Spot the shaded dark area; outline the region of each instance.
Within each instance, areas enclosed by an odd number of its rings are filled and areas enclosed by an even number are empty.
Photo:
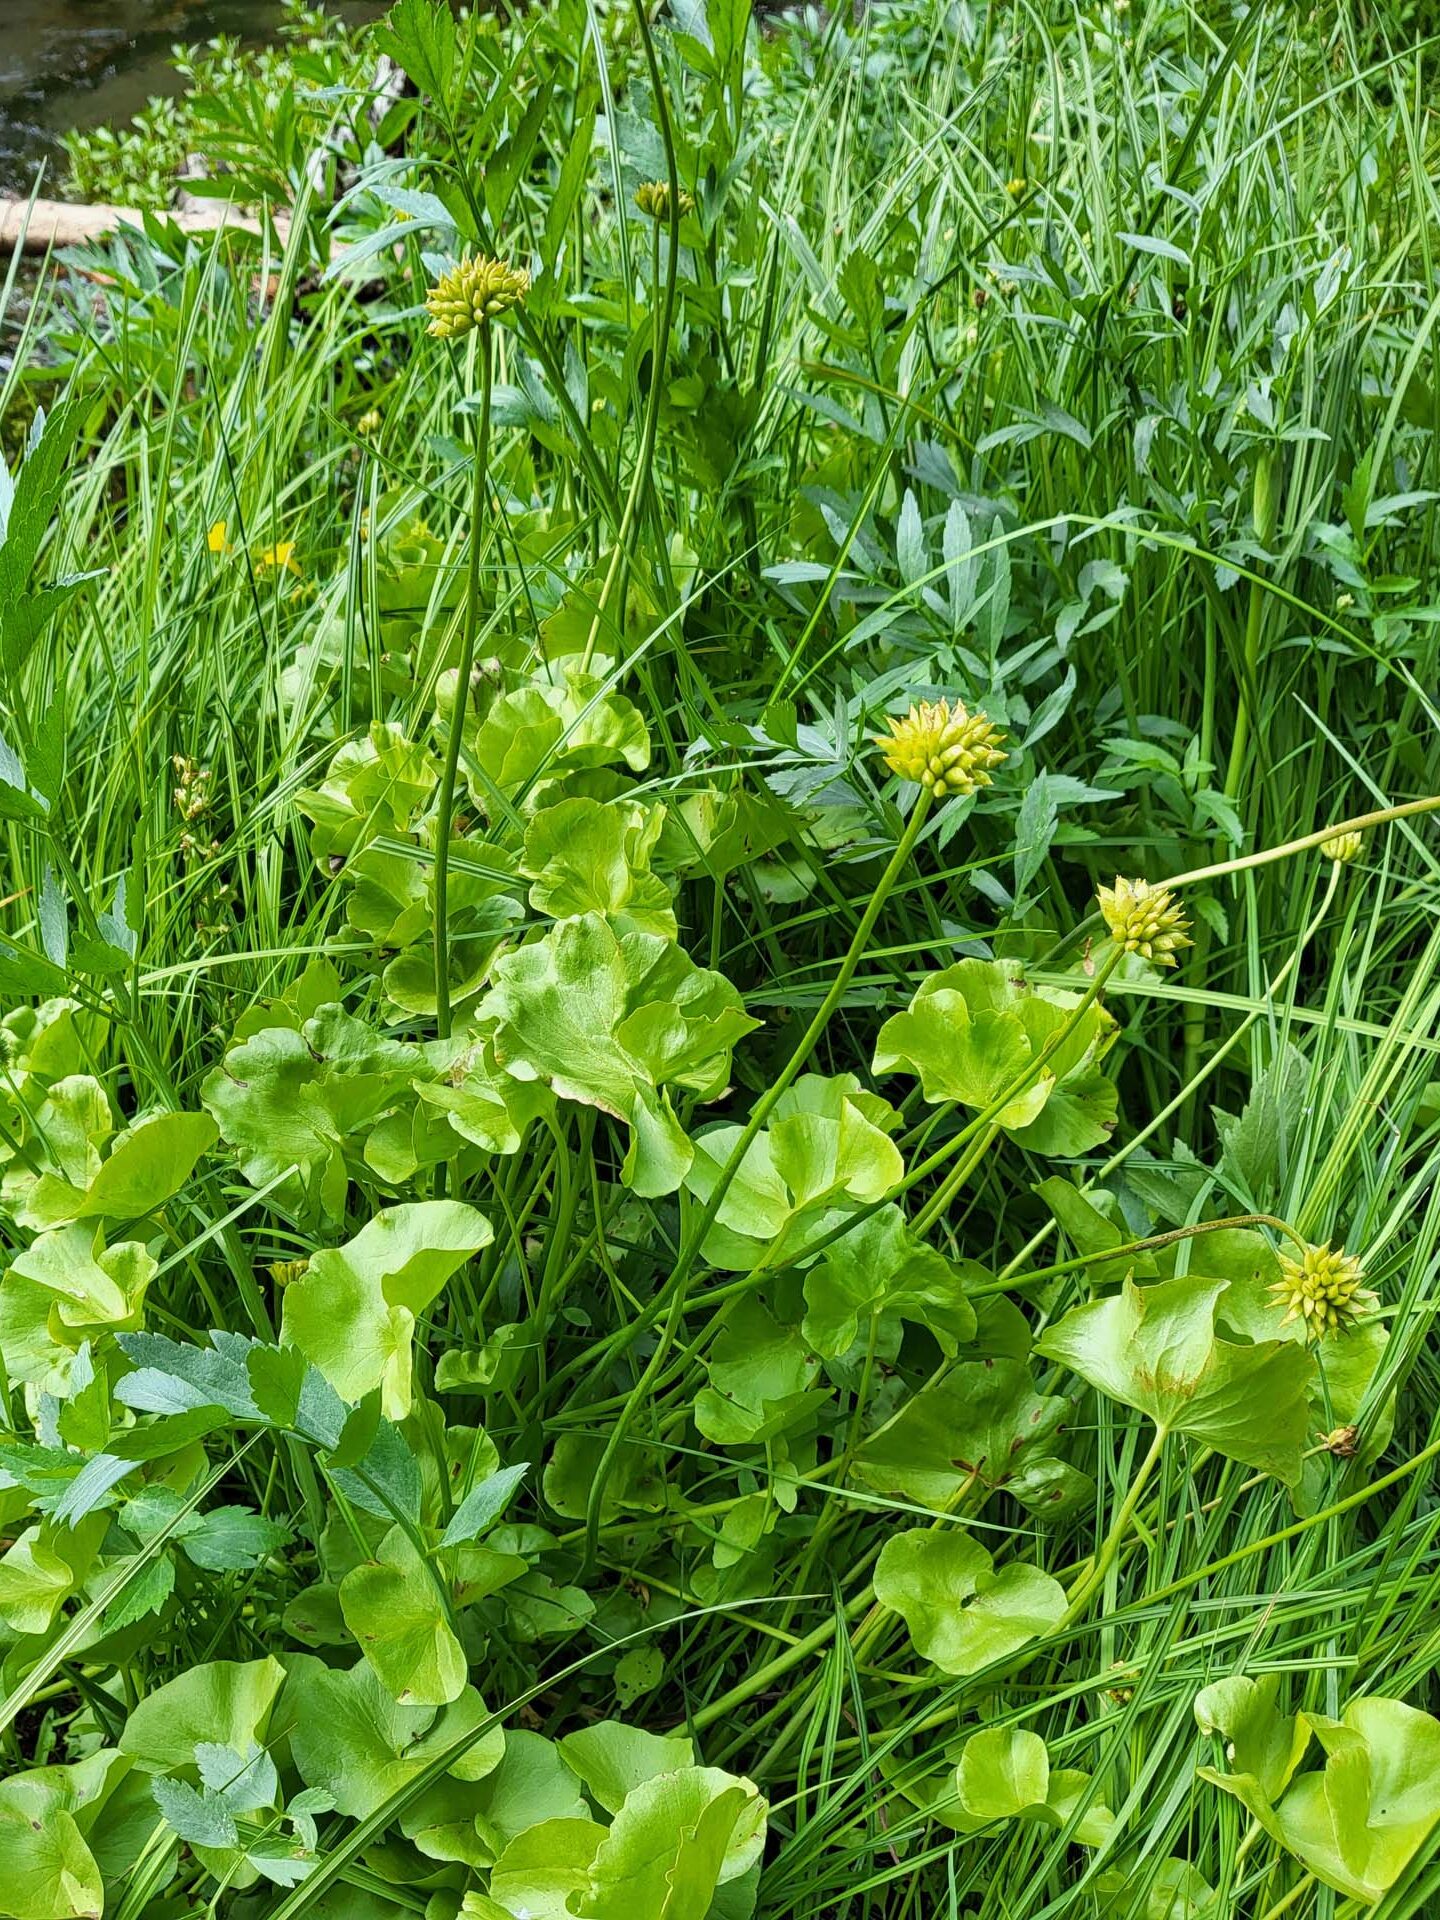
[[[151,96],[178,92],[181,82],[168,64],[171,47],[178,42],[197,46],[222,33],[258,43],[276,37],[285,14],[278,0],[4,0],[0,38],[0,189],[28,191],[40,166],[45,168],[44,192],[56,193],[63,161],[58,141],[67,128],[124,124]],[[384,10],[379,0],[336,0],[330,11],[351,24],[373,18]]]

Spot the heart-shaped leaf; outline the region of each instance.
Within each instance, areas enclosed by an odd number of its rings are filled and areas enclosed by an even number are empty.
[[[804,1284],[807,1310],[803,1324],[805,1338],[819,1353],[835,1359],[847,1352],[872,1316],[887,1316],[929,1327],[944,1352],[952,1355],[976,1333],[975,1313],[965,1295],[964,1271],[916,1239],[909,1231],[899,1206],[889,1205],[868,1216],[835,1243],[824,1259],[807,1271]],[[978,1278],[984,1270],[971,1267]]]
[[[632,1134],[624,1166],[625,1180],[639,1193],[653,1196],[675,1191],[689,1167],[693,1151],[662,1087],[677,1085],[708,1099],[719,1095],[728,1081],[731,1048],[758,1023],[745,1014],[739,994],[722,975],[697,967],[681,949],[662,937],[639,931],[620,934],[598,913],[560,922],[546,937],[503,957],[495,967],[495,986],[480,1005],[482,1018],[495,1021],[496,1058],[513,1076],[546,1082],[559,1097],[601,1109],[626,1124]]]
[[[862,1090],[855,1076],[802,1075],[779,1099],[764,1130],[751,1142],[723,1198],[703,1251],[707,1261],[740,1272],[762,1263],[773,1269],[798,1255],[857,1207],[880,1199],[902,1179],[905,1164],[890,1135],[897,1116],[887,1102]],[[686,1186],[702,1200],[709,1199],[742,1134],[740,1126],[725,1125],[709,1130],[697,1139]]]
[[[1041,1336],[1036,1350],[1069,1367],[1107,1395],[1150,1416],[1165,1432],[1186,1434],[1224,1454],[1294,1485],[1301,1475],[1301,1451],[1308,1429],[1307,1391],[1314,1369],[1313,1355],[1295,1342],[1280,1339],[1241,1345],[1221,1338],[1215,1331],[1216,1313],[1229,1284],[1191,1275],[1141,1288],[1128,1279],[1119,1294],[1077,1307]]]
[[[997,1123],[1033,1152],[1072,1157],[1102,1143],[1113,1129],[1116,1110],[1114,1086],[1096,1069],[1118,1032],[1113,1018],[1095,1003],[1077,1015],[1081,995],[1030,984],[1012,962],[966,959],[924,980],[907,1009],[884,1023],[877,1044],[873,1068],[878,1075],[906,1070],[919,1076],[925,1098],[985,1110],[1014,1092],[996,1114]]]
[[[373,1667],[363,1658],[349,1671],[334,1669],[309,1654],[289,1654],[285,1687],[277,1707],[276,1728],[288,1731],[294,1762],[307,1787],[325,1791],[341,1814],[363,1820],[417,1778],[431,1762],[471,1734],[488,1716],[479,1694],[470,1686],[441,1711],[400,1702],[381,1682]],[[505,1748],[505,1734],[498,1725],[489,1728],[447,1770],[458,1779],[479,1781],[499,1763]]]
[[[665,809],[576,796],[539,811],[526,831],[524,868],[533,877],[528,898],[535,910],[560,920],[594,911],[608,916],[619,930],[638,929],[673,941],[677,928],[670,890],[651,870],[651,859],[664,822]]]
[[[1367,1905],[1376,1902],[1397,1880],[1440,1819],[1440,1721],[1402,1701],[1373,1696],[1352,1701],[1337,1720],[1309,1713],[1298,1717],[1294,1763],[1300,1760],[1312,1731],[1325,1755],[1323,1769],[1292,1772],[1277,1799],[1273,1787],[1285,1779],[1285,1767],[1276,1765],[1284,1734],[1257,1735],[1255,1723],[1259,1708],[1254,1701],[1240,1704],[1240,1738],[1234,1741],[1237,1763],[1246,1757],[1246,1747],[1258,1748],[1266,1774],[1198,1769],[1201,1777],[1238,1798],[1265,1830],[1326,1885]],[[1220,1712],[1232,1713],[1238,1702],[1230,1697],[1219,1703]],[[1207,1701],[1207,1716],[1218,1703]]]
[[[285,1341],[300,1348],[344,1399],[354,1402],[380,1387],[384,1411],[390,1419],[404,1419],[411,1406],[411,1344],[416,1321],[465,1262],[494,1238],[488,1221],[474,1209],[458,1201],[425,1201],[394,1207],[379,1214],[341,1249],[322,1249],[312,1257],[304,1274],[285,1289],[282,1333]]]
[[[1016,1651],[1057,1624],[1066,1612],[1065,1592],[1056,1581],[1032,1565],[1011,1561],[995,1573],[991,1553],[960,1528],[911,1529],[888,1538],[876,1564],[874,1584],[877,1599],[903,1616],[916,1651],[949,1674],[970,1674]]]
[[[421,1706],[446,1705],[460,1697],[468,1672],[464,1653],[450,1624],[435,1579],[406,1532],[397,1525],[384,1536],[374,1559],[355,1568],[341,1581],[339,1597],[344,1619],[378,1676],[400,1702]]]
[[[767,1807],[751,1783],[713,1768],[689,1767],[656,1775],[630,1790],[595,1854],[584,1890],[571,1898],[571,1910],[578,1920],[705,1920],[718,1888],[743,1876],[759,1858],[765,1839]]]
[[[884,1493],[945,1511],[967,1485],[987,1492],[1005,1491],[1034,1512],[1054,1513],[1083,1499],[1091,1483],[1061,1457],[1062,1434],[1072,1408],[1068,1398],[1037,1395],[1028,1364],[1023,1360],[1000,1358],[955,1364],[936,1384],[915,1395],[860,1450],[853,1469],[858,1479]]]

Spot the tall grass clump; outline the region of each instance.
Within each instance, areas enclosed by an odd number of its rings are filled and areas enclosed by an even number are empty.
[[[0,1110],[0,1916],[5,1920],[745,1919],[1407,1920],[1440,1900],[1439,1506],[1440,1068],[1437,669],[1434,50],[1405,10],[893,4],[754,22],[739,4],[472,12],[400,0],[385,21],[272,94],[200,72],[185,124],[217,128],[211,182],[262,211],[261,231],[188,236],[167,212],[6,283],[0,499],[0,821],[5,841]]]

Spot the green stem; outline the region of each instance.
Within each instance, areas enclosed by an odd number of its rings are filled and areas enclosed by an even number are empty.
[[[1167,877],[1160,884],[1172,890],[1250,870],[1318,848],[1331,839],[1350,832],[1363,832],[1392,822],[1440,810],[1440,795],[1433,795],[1347,818],[1276,846]],[[1038,964],[1041,968],[1049,966],[1070,946],[1101,922],[1097,908],[1059,938]]]
[[[1210,1079],[1273,1002],[1297,968],[1328,913],[1344,869],[1340,863],[1332,862],[1329,880],[1321,904],[1284,963],[1267,984],[1265,993],[1236,1028],[1217,1046],[1195,1075],[1079,1188],[1083,1196],[1094,1191],[1192,1099],[1206,1080]],[[1002,1281],[1017,1272],[1055,1230],[1055,1221],[1037,1230],[1023,1248],[999,1271]],[[1116,1249],[1118,1256],[1128,1249]]]
[[[1025,1273],[1016,1273],[1013,1261],[995,1281],[967,1288],[968,1296],[982,1296],[1037,1284],[1092,1266],[1127,1260],[1133,1255],[1156,1250],[1208,1233],[1265,1226],[1288,1237],[1303,1251],[1309,1246],[1303,1235],[1279,1217],[1263,1213],[1250,1213],[1199,1222],[1076,1257]]]
[[[1169,1429],[1157,1425],[1153,1441],[1133,1478],[1124,1500],[1117,1513],[1088,1575],[1082,1574],[1071,1596],[1066,1613],[1057,1631],[1062,1632],[1078,1620],[1103,1581],[1128,1531],[1153,1470],[1160,1460]]]
[[[922,787],[892,856],[865,909],[840,968],[793,1054],[755,1105],[678,1255],[676,1268],[647,1311],[631,1322],[613,1357],[617,1357],[665,1310],[667,1321],[653,1353],[615,1423],[593,1477],[587,1507],[587,1568],[593,1567],[604,1490],[636,1410],[662,1368],[676,1327],[679,1323],[700,1250],[747,1153],[780,1100],[805,1066],[849,987],[887,897],[911,857],[930,807],[930,791]]]
[[[999,1126],[992,1123],[981,1131],[962,1160],[947,1176],[913,1221],[911,1230],[918,1239],[944,1214],[954,1197],[962,1188],[999,1133]]]
[[[1307,1891],[1316,1884],[1314,1874],[1306,1873],[1294,1887],[1276,1903],[1268,1908],[1259,1920],[1280,1920],[1280,1916],[1290,1911]]]
[[[725,1718],[824,1647],[835,1637],[838,1623],[837,1616],[831,1616],[785,1651],[760,1668],[754,1670],[727,1692],[690,1716],[687,1725],[698,1732]],[[844,1611],[843,1618],[862,1610],[870,1599],[869,1586]]]
[[[491,406],[493,356],[490,326],[485,324],[480,327],[481,407],[475,451],[466,594],[457,676],[446,753],[438,796],[434,878],[434,923],[433,930],[437,1034],[448,1039],[452,1026],[448,973],[448,881],[454,798],[479,618],[481,529],[484,507]]]
[[[668,245],[663,293],[659,274],[660,228],[656,220],[652,238],[651,296],[653,323],[650,380],[639,455],[626,498],[614,548],[583,650],[581,668],[588,671],[611,592],[620,579],[620,624],[623,632],[625,579],[631,537],[646,508],[658,426],[658,416],[664,383],[664,359],[673,323],[678,271],[680,204],[678,170],[669,113],[653,44],[644,0],[639,0],[636,10],[666,161],[669,190]]]

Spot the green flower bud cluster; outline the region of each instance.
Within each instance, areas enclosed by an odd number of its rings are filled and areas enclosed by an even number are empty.
[[[431,317],[429,333],[442,340],[453,340],[501,315],[524,298],[532,282],[528,272],[487,256],[474,256],[443,275],[427,295],[426,304]]]
[[[1269,1289],[1278,1304],[1288,1308],[1282,1325],[1301,1319],[1308,1339],[1316,1340],[1351,1327],[1377,1300],[1376,1294],[1365,1286],[1361,1260],[1345,1254],[1343,1248],[1332,1249],[1329,1245],[1308,1246],[1299,1260],[1286,1255],[1280,1255],[1281,1276]]]
[[[1193,945],[1188,936],[1189,923],[1172,893],[1165,887],[1155,886],[1142,879],[1130,880],[1117,876],[1113,886],[1098,888],[1098,904],[1114,942],[1128,952],[1135,953],[1159,966],[1176,966],[1178,951]]]
[[[876,736],[888,769],[900,777],[929,789],[937,801],[951,794],[969,794],[992,781],[992,770],[1008,757],[1001,747],[1004,735],[982,712],[970,713],[958,699],[953,706],[943,699],[937,703],[918,703],[902,718],[888,717],[890,736]]]

